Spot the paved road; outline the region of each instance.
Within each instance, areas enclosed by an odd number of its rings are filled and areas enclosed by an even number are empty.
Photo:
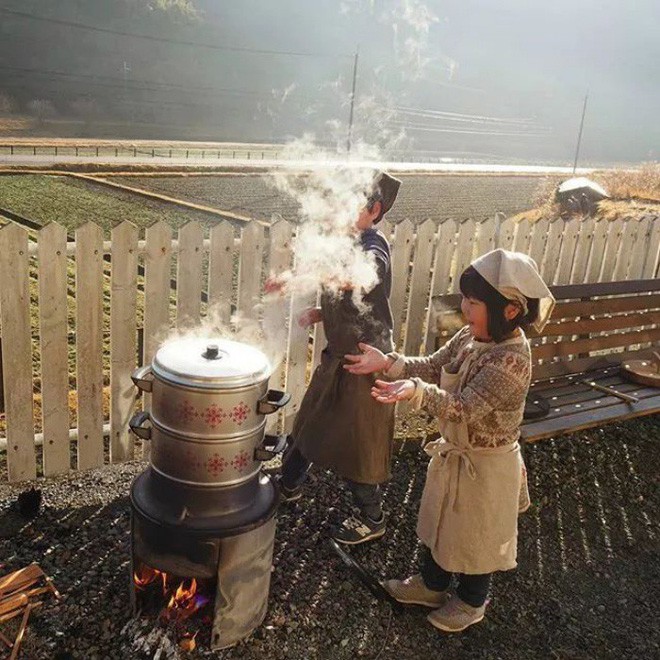
[[[127,165],[157,165],[183,167],[187,166],[204,167],[217,167],[257,169],[280,167],[295,169],[309,169],[317,167],[328,166],[328,161],[276,159],[270,158],[261,159],[219,158],[178,158],[142,156],[135,157],[127,156],[103,156],[35,155],[0,155],[0,165],[29,166],[54,166],[73,163],[82,164],[104,164],[115,165],[119,167]],[[379,167],[390,171],[409,172],[419,171],[432,172],[500,173],[546,174],[550,173],[565,174],[572,174],[572,167],[563,167],[520,165],[480,164],[398,162],[350,161],[350,165],[356,167]],[[590,173],[592,169],[578,168],[577,173],[581,174]],[[333,165],[347,164],[346,161],[338,160]]]

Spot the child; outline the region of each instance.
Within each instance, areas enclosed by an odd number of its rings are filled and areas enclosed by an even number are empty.
[[[389,479],[393,436],[393,409],[379,405],[370,395],[374,377],[363,375],[352,375],[343,370],[344,353],[356,351],[359,342],[373,343],[378,349],[387,352],[393,350],[392,333],[393,323],[389,300],[391,284],[390,254],[388,242],[375,226],[391,208],[397,196],[400,181],[384,173],[378,173],[374,181],[373,188],[356,222],[362,248],[375,256],[379,279],[375,287],[364,295],[365,310],[357,310],[350,289],[339,295],[324,290],[320,308],[307,309],[298,320],[302,326],[322,322],[328,342],[297,414],[292,433],[292,447],[285,456],[279,482],[282,500],[291,501],[301,498],[302,485],[312,463],[331,469],[345,479],[360,512],[359,517],[349,517],[333,535],[337,541],[347,544],[359,544],[382,536],[386,532],[380,484]]]
[[[442,439],[428,444],[424,449],[431,457],[419,511],[417,533],[423,545],[421,573],[402,580],[390,580],[383,584],[398,601],[436,608],[427,616],[431,624],[444,631],[458,632],[483,619],[492,572],[512,569],[516,566],[517,514],[529,505],[524,468],[518,440],[531,373],[531,351],[523,330],[529,324],[542,331],[555,301],[540,276],[534,261],[526,255],[497,249],[479,258],[461,274],[462,312],[468,323],[443,347],[428,358],[410,358],[384,353],[371,346],[359,345],[364,354],[347,356],[349,373],[364,374],[382,371],[389,377],[406,379],[392,382],[377,380],[371,394],[382,404],[406,399],[439,418]],[[457,574],[457,588],[454,594],[450,590],[451,574]]]

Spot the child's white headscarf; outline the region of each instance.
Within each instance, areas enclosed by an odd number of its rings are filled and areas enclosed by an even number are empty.
[[[518,252],[513,252],[498,248],[478,258],[471,264],[478,273],[505,298],[519,304],[527,314],[527,298],[539,298],[539,313],[538,318],[532,325],[540,334],[548,321],[555,304],[554,297],[539,274],[537,265],[531,257]]]

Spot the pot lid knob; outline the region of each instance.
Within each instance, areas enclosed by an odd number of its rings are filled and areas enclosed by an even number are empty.
[[[220,359],[220,355],[219,346],[216,344],[208,344],[205,351],[201,356],[210,360],[215,360]]]

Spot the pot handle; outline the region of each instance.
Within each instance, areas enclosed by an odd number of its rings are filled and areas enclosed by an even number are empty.
[[[254,456],[255,460],[264,461],[270,460],[285,450],[288,435],[284,434],[278,436],[266,434],[261,446],[256,448],[254,452]]]
[[[276,412],[281,408],[288,404],[292,396],[288,393],[277,390],[268,390],[262,399],[259,400],[257,408],[257,414],[270,414]]]
[[[149,412],[143,411],[135,414],[129,422],[129,426],[132,432],[141,439],[147,440],[151,440],[151,428],[143,426],[146,421],[151,419],[150,418]]]
[[[146,365],[135,370],[132,375],[131,378],[135,385],[143,392],[152,392],[153,382],[153,374],[151,370],[151,365]]]

